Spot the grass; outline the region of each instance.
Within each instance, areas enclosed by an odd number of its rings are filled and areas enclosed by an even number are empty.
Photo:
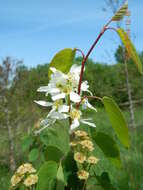
[[[99,174],[102,172],[102,168],[107,171],[109,172],[110,176],[111,179],[114,184],[115,188],[117,185],[117,190],[139,190],[143,189],[143,140],[142,142],[143,136],[143,108],[139,107],[136,110],[135,115],[137,127],[134,129],[129,129],[131,138],[131,147],[129,150],[125,150],[120,144],[118,141],[121,151],[121,157],[123,164],[123,168],[120,170],[113,167],[111,165],[106,159],[102,159],[101,166],[102,167],[96,169]],[[95,122],[97,126],[96,130],[105,132],[108,134],[112,134],[116,141],[116,137],[105,112],[102,108],[98,108],[98,112],[97,113],[93,112],[86,112],[85,115],[90,116]],[[8,190],[9,183],[11,174],[10,173],[8,167],[4,165],[0,165],[0,189],[4,190]],[[0,150],[2,150],[0,153],[0,158],[5,156],[7,158],[8,151],[7,144],[3,145],[4,144],[0,144]],[[99,149],[97,147],[96,151],[97,155],[102,158],[103,155]],[[126,111],[124,111],[125,116],[128,122],[129,122],[129,113]],[[4,139],[4,135],[3,134],[0,138],[0,142],[5,140]],[[98,187],[95,189],[98,190]],[[18,147],[17,144],[16,147]]]
[[[142,171],[143,165],[143,140],[142,142],[143,136],[143,108],[140,107],[136,108],[135,117],[135,122],[137,127],[135,129],[129,128],[131,142],[131,146],[129,150],[125,150],[119,142],[118,145],[119,145],[121,152],[121,157],[123,164],[123,169],[119,170],[116,169],[111,167],[109,163],[109,166],[106,161],[103,161],[102,166],[102,167],[106,168],[110,175],[111,179],[112,179],[119,182],[118,183],[113,185],[117,186],[116,185],[119,187],[116,189],[125,190],[139,190],[143,189],[143,169]],[[116,137],[113,131],[110,123],[104,110],[102,109],[98,109],[98,113],[94,113],[94,112],[87,113],[88,116],[89,114],[91,118],[94,118],[94,120],[97,126],[97,131],[102,131],[113,136],[116,141]],[[124,114],[129,124],[129,113],[126,111],[124,111]]]
[[[4,165],[2,165],[4,166],[0,165],[0,189],[3,190],[8,190],[9,189],[9,185],[11,174],[8,167]]]

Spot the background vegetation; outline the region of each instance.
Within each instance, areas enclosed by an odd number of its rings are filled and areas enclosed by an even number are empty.
[[[39,86],[48,84],[48,64],[39,65],[35,68],[28,68],[22,64],[15,65],[15,68],[11,65],[13,72],[9,77],[7,85],[5,82],[6,78],[2,73],[4,67],[1,63],[0,68],[0,98],[1,102],[0,109],[0,185],[1,189],[6,190],[8,189],[9,181],[11,175],[10,166],[10,157],[12,153],[17,166],[27,160],[22,150],[21,145],[22,140],[25,135],[29,134],[33,127],[36,127],[36,124],[40,118],[44,117],[47,113],[47,109],[43,110],[38,106],[33,103],[33,100],[37,100],[45,97],[40,94],[36,91]],[[101,166],[110,173],[110,178],[115,180],[120,189],[124,190],[128,189],[135,190],[143,189],[143,174],[142,170],[143,162],[142,164],[143,156],[143,145],[142,141],[143,135],[143,95],[142,85],[143,83],[143,77],[137,72],[135,67],[131,60],[130,60],[128,65],[130,82],[132,91],[132,95],[134,103],[136,128],[130,127],[131,147],[128,152],[122,151],[121,155],[124,165],[124,169],[118,170],[110,166],[107,160],[101,160]],[[84,79],[88,80],[92,93],[100,97],[106,96],[113,97],[123,110],[130,126],[130,116],[128,110],[128,99],[124,71],[124,65],[122,62],[122,54],[120,46],[115,54],[116,60],[116,64],[113,65],[109,65],[101,63],[94,63],[90,58],[86,64],[86,70],[84,75]],[[109,132],[115,138],[113,131],[106,128],[107,124],[110,125],[100,103],[96,102],[92,99],[92,103],[98,108],[98,113],[93,115],[98,131],[106,131],[107,135]],[[7,125],[7,120],[10,125],[12,130],[12,139],[9,139],[9,135]],[[75,61],[77,64],[81,64],[81,59],[79,56]],[[11,140],[14,145],[13,152],[11,152],[10,143]],[[140,57],[143,64],[143,53],[140,53]],[[102,153],[97,149],[97,153],[102,157]],[[101,172],[101,168],[97,168],[98,171]],[[93,114],[92,112],[85,114]],[[3,100],[5,96],[6,101]]]

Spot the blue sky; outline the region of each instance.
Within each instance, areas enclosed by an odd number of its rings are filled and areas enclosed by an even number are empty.
[[[95,39],[103,26],[112,15],[112,12],[103,12],[102,9],[105,5],[104,0],[67,0],[26,0],[22,1],[18,0],[0,0],[0,58],[4,58],[6,56],[10,56],[16,59],[20,59],[24,60],[24,64],[30,67],[36,66],[38,64],[49,62],[57,51],[67,47],[75,48],[80,48],[86,53],[88,49]],[[108,31],[102,38],[91,55],[91,58],[95,61],[107,62],[110,64],[114,62],[114,52],[120,42],[117,35],[110,31]],[[134,43],[139,51],[143,50],[143,39],[142,41],[143,26],[141,21],[143,14],[143,0],[129,0],[129,7],[131,11],[131,16],[132,24],[131,22],[132,39]]]

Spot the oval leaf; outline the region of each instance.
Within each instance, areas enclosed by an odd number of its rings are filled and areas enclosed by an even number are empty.
[[[68,130],[66,121],[64,122],[65,121],[60,122],[62,121],[59,122],[59,120],[54,126],[53,128],[49,128],[48,133],[49,142],[48,144],[49,146],[53,146],[58,148],[60,150],[65,154],[67,154],[69,150],[69,132]],[[62,131],[61,129],[62,126]]]
[[[46,149],[45,154],[45,159],[48,161],[52,160],[56,162],[60,162],[61,159],[64,155],[61,150],[56,147],[52,146],[48,146]]]
[[[75,51],[76,53],[75,49],[66,48],[62,50],[55,55],[51,62],[49,66],[52,67],[54,67],[59,70],[63,72],[63,73],[67,73],[71,67],[72,66],[75,55]],[[49,76],[53,73],[52,72],[49,68],[49,73],[48,71],[49,77],[51,77]]]
[[[133,60],[137,67],[139,72],[142,74],[143,74],[143,71],[142,64],[139,57],[137,52],[133,44],[129,38],[127,34],[123,29],[119,28],[118,30],[117,28],[117,32],[120,37],[120,38],[126,49],[129,57]]]
[[[119,168],[121,167],[121,165],[120,154],[119,149],[116,143],[113,138],[106,134],[101,132],[97,132],[99,133],[91,133],[92,135],[92,137],[95,142],[100,148],[103,152],[106,157],[116,166]]]
[[[58,164],[57,163],[53,161],[48,161],[50,162],[45,162],[41,167],[38,174],[38,182],[36,190],[50,190],[54,189],[51,187],[55,187],[56,180],[58,168]]]
[[[128,1],[126,1],[123,5],[115,14],[112,18],[112,21],[118,21],[122,20],[125,15],[126,15],[128,8]]]
[[[103,97],[102,101],[103,101],[104,106],[110,121],[114,130],[120,141],[124,146],[128,148],[130,143],[129,144],[129,140],[128,127],[126,121],[121,111],[120,110],[120,109],[113,99],[112,99],[108,97]]]
[[[39,156],[39,152],[37,148],[35,148],[31,150],[28,156],[29,161],[32,162],[36,160],[37,160],[38,156]]]

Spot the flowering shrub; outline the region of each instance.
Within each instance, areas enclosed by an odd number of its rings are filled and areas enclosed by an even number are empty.
[[[30,165],[32,164],[26,163],[20,166],[12,177],[11,180],[11,185],[10,189],[12,190],[20,188],[23,186],[24,188],[24,186],[28,189],[30,190],[32,187],[33,189],[38,180],[38,175],[36,173],[36,169],[32,167],[34,166]]]
[[[102,169],[102,173],[97,173],[97,168],[103,158],[104,157],[108,159],[110,163],[119,169],[122,165],[120,157],[120,148],[114,139],[110,136],[103,132],[96,131],[96,126],[92,119],[86,116],[85,110],[92,110],[96,115],[97,109],[90,103],[90,99],[95,99],[102,102],[104,106],[116,136],[120,142],[125,148],[129,148],[130,143],[127,125],[123,115],[114,100],[108,97],[98,97],[91,92],[87,81],[82,80],[86,62],[91,52],[105,31],[109,29],[116,31],[124,44],[127,51],[127,55],[133,59],[140,73],[142,73],[142,66],[135,49],[124,30],[108,27],[112,21],[120,21],[126,13],[128,7],[126,2],[105,26],[104,26],[96,40],[89,50],[86,56],[84,54],[80,49],[65,49],[57,53],[49,65],[49,82],[47,86],[41,86],[37,91],[45,94],[47,100],[35,100],[35,103],[46,108],[48,110],[50,110],[45,118],[40,120],[36,125],[29,136],[24,138],[22,147],[24,152],[28,154],[28,160],[34,165],[38,172],[33,168],[31,164],[24,164],[17,169],[11,180],[11,185],[10,189],[18,189],[55,190],[91,190],[100,186],[104,189],[112,190],[116,189],[110,180],[108,173]],[[80,52],[83,58],[81,66],[74,64],[74,59],[76,52]],[[97,156],[96,150],[95,146],[100,148],[103,153],[103,157]]]

